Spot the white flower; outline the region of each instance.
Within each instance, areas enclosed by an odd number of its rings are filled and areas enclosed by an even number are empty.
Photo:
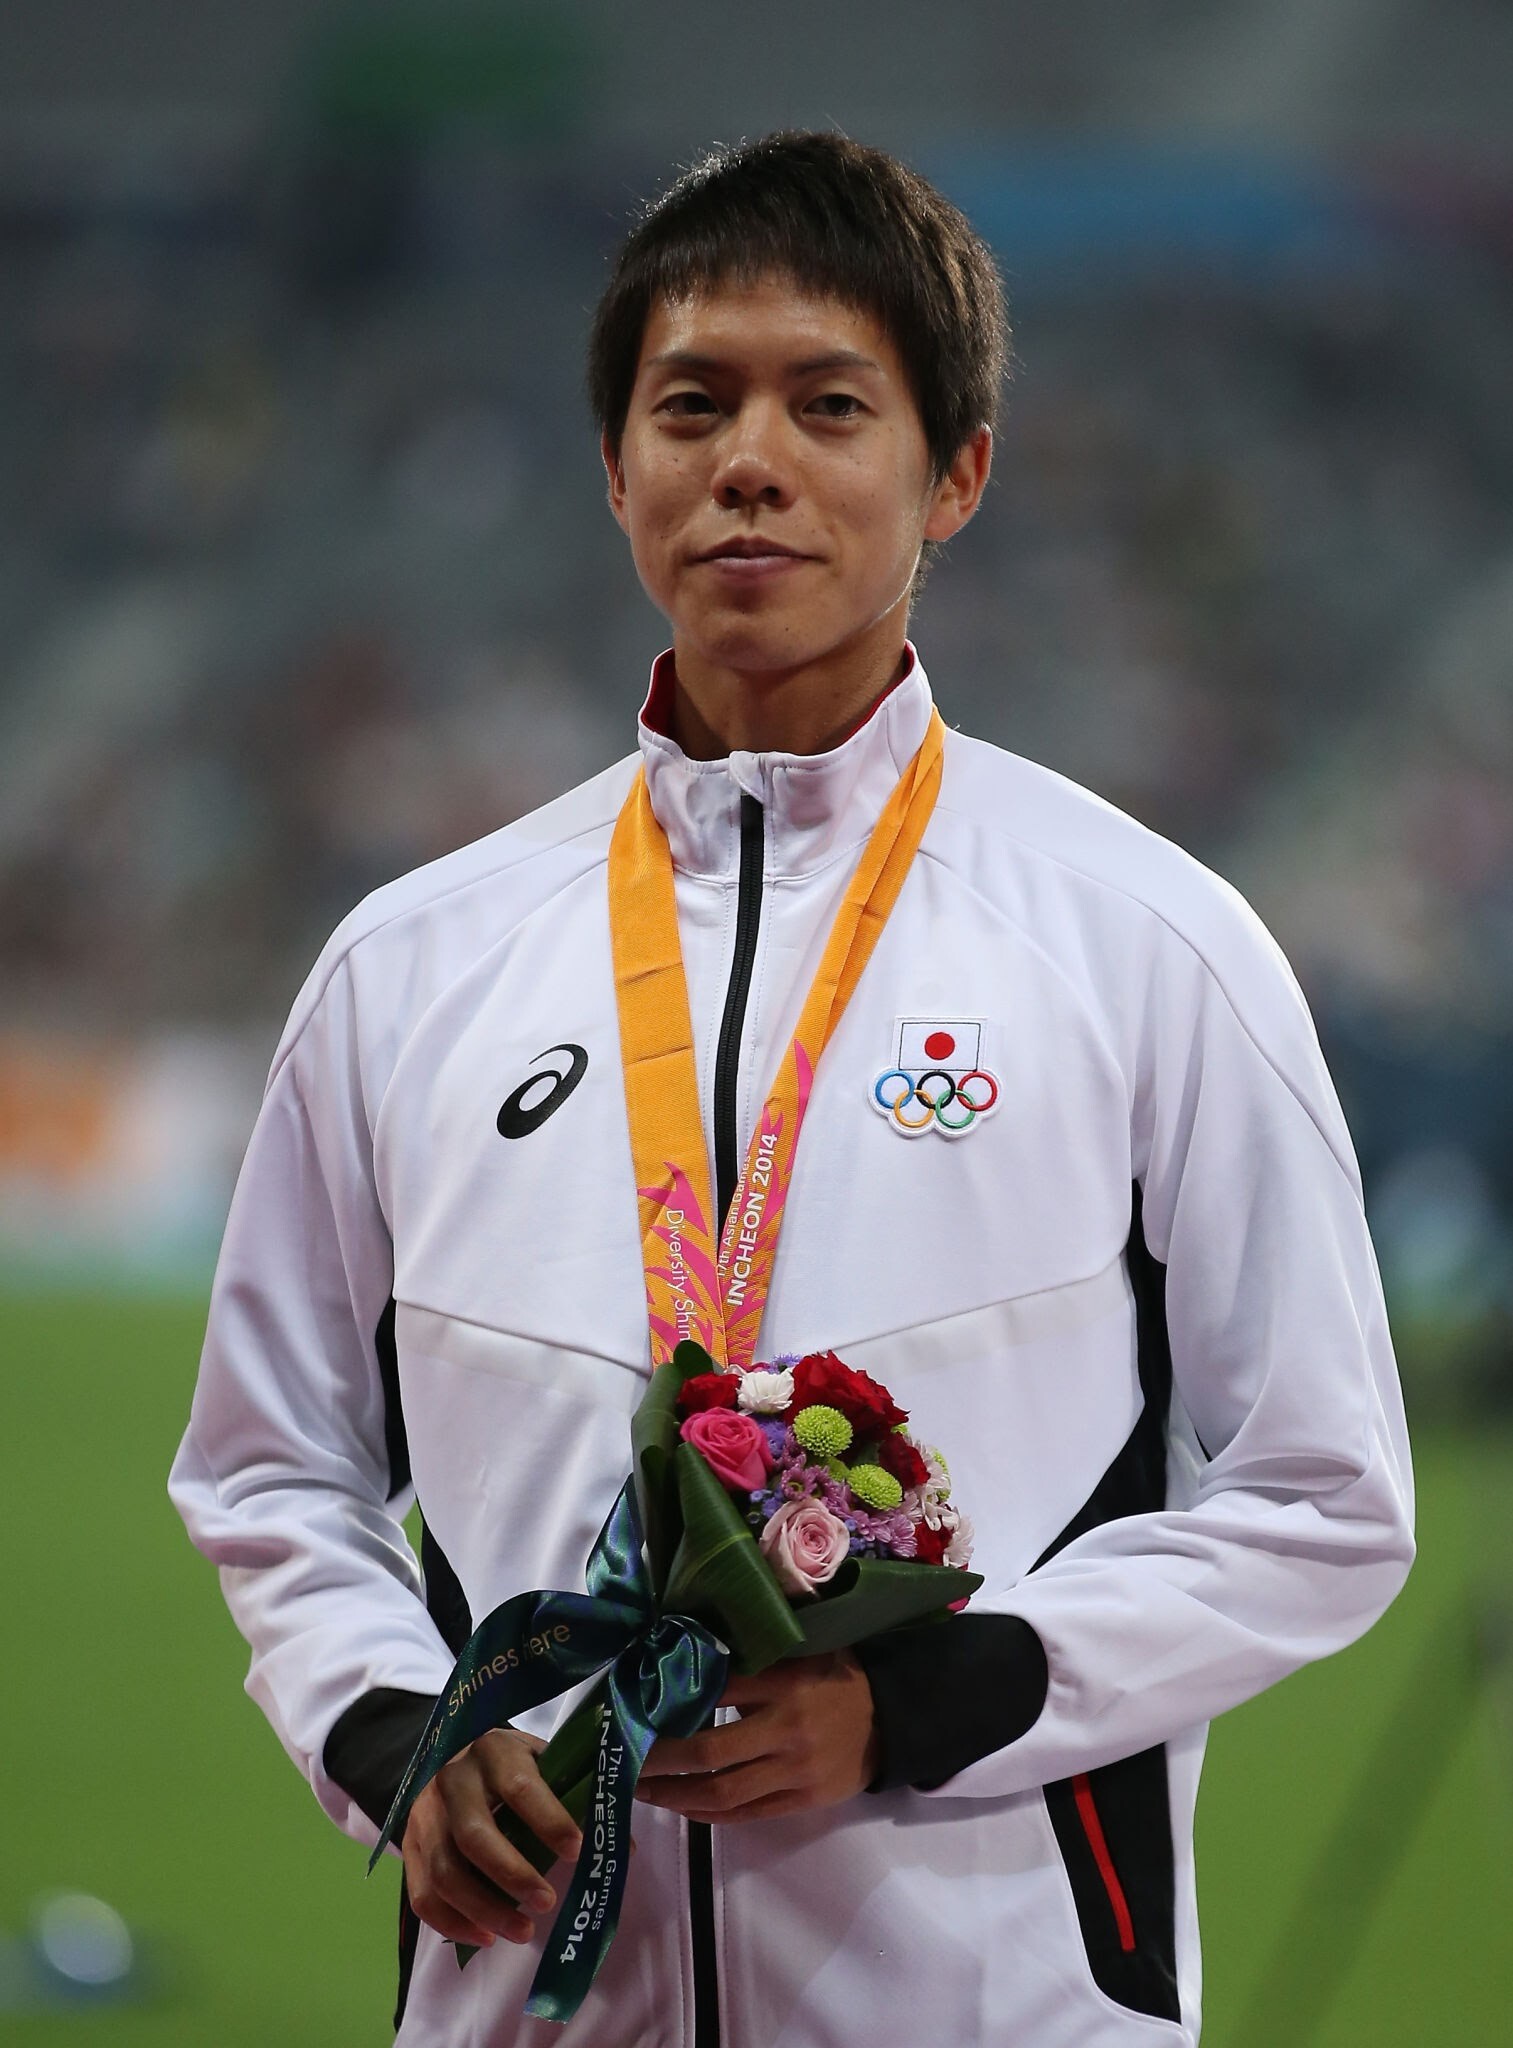
[[[944,1561],[951,1566],[964,1567],[969,1563],[974,1541],[974,1528],[968,1517],[953,1510],[956,1515],[956,1525],[944,1554]]]
[[[919,1445],[929,1472],[928,1490],[943,1500],[949,1495],[951,1482],[949,1469],[945,1459],[938,1449],[930,1445]]]
[[[752,1370],[743,1374],[737,1397],[737,1407],[748,1415],[781,1414],[794,1400],[794,1377],[791,1370]]]
[[[955,1531],[962,1519],[957,1509],[948,1502],[941,1499],[933,1490],[927,1488],[918,1495],[920,1510],[917,1518],[933,1530],[943,1529],[949,1533]]]

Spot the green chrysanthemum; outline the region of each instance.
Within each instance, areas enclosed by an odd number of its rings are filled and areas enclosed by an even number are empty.
[[[851,1446],[853,1435],[852,1425],[840,1411],[826,1404],[814,1404],[800,1410],[791,1424],[797,1443],[815,1457],[826,1460],[837,1457]]]
[[[852,1493],[863,1506],[878,1512],[885,1512],[898,1506],[902,1499],[903,1491],[900,1481],[880,1465],[858,1465],[852,1467],[847,1482]]]

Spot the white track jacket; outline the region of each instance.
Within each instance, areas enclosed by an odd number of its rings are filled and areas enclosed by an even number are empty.
[[[952,732],[939,802],[889,923],[816,1075],[758,1352],[830,1349],[885,1382],[948,1461],[986,1582],[967,1616],[1017,1616],[1044,1648],[1043,1701],[1025,1733],[978,1736],[963,1759],[808,1816],[715,1829],[702,1903],[681,1820],[641,1806],[621,1931],[584,2008],[565,2029],[520,2018],[537,1951],[499,1942],[460,1973],[451,1948],[413,1921],[400,2041],[410,2048],[694,2048],[696,1991],[722,2048],[851,2048],[884,2040],[965,2048],[1130,2048],[1196,2042],[1201,1994],[1191,1824],[1208,1719],[1361,1633],[1394,1597],[1411,1559],[1410,1474],[1398,1385],[1352,1150],[1301,995],[1276,947],[1233,891],[1181,852],[1054,773]],[[324,1764],[330,1731],[367,1695],[439,1693],[466,1625],[524,1588],[580,1589],[587,1551],[628,1470],[628,1422],[650,1367],[610,955],[605,856],[635,764],[629,759],[532,815],[375,893],[337,931],[292,1012],[227,1223],[198,1390],[170,1489],[252,1649],[248,1686],[333,1820],[365,1845],[377,1830]],[[710,1151],[743,1157],[862,844],[924,733],[932,699],[918,662],[861,729],[828,754],[692,761],[656,729],[657,680],[639,732],[655,812],[669,835]],[[934,1102],[971,1067],[997,1084],[996,1104],[963,1129],[905,1131],[887,1109],[914,1080]],[[889,1708],[898,1756],[930,1757],[934,1706],[924,1678]],[[427,1524],[426,1584],[400,1524],[414,1485]],[[952,1689],[992,1725],[992,1677]],[[523,1719],[547,1732],[558,1702]]]

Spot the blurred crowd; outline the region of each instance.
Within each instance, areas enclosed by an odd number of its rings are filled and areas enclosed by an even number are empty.
[[[579,369],[588,313],[632,195],[652,187],[658,166],[569,160],[462,136],[423,149],[329,148],[120,196],[0,190],[0,1035],[121,1041],[188,1029],[267,1050],[327,932],[366,890],[519,814],[624,752],[658,630],[607,510]],[[1023,270],[999,239],[1016,323],[1016,370],[985,512],[934,569],[914,629],[948,718],[1069,773],[1199,853],[1257,903],[1313,1000],[1361,1144],[1403,1313],[1439,1332],[1468,1315],[1478,1368],[1501,1373],[1513,1197],[1513,589],[1513,275],[1482,198],[1477,237],[1355,193],[1360,242],[1345,261],[1183,259]]]

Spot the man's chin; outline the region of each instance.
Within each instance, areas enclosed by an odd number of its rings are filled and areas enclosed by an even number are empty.
[[[759,688],[765,680],[780,681],[783,677],[824,657],[827,644],[778,635],[725,634],[682,643],[707,667],[733,673]]]
[[[704,664],[748,676],[757,684],[766,676],[775,680],[839,654],[860,639],[860,633],[839,631],[823,622],[785,617],[774,610],[764,614],[746,612],[698,621],[693,630],[681,630],[674,620],[675,642]]]

